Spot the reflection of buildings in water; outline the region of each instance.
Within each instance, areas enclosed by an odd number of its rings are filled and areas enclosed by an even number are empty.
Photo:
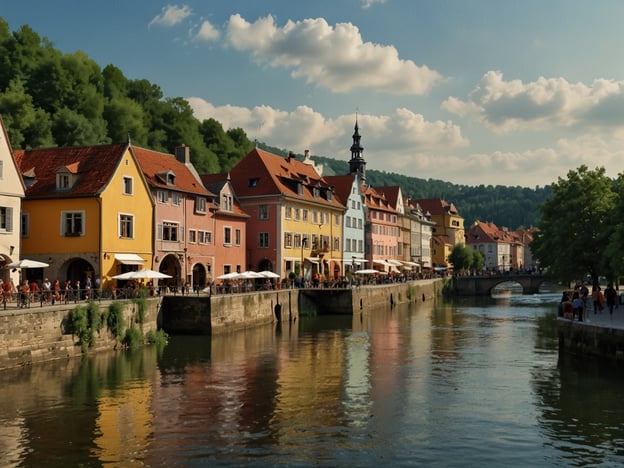
[[[152,415],[151,408],[152,396],[151,383],[147,381],[135,381],[130,388],[117,389],[113,392],[106,391],[98,400],[98,409],[92,453],[95,458],[104,463],[119,463],[145,454],[150,444],[152,431]]]
[[[345,338],[346,347],[345,352],[344,381],[344,400],[343,404],[346,418],[352,425],[360,427],[364,425],[370,418],[372,403],[370,396],[371,384],[369,362],[370,345],[368,332],[357,332]]]
[[[24,460],[29,447],[25,442],[28,436],[28,431],[25,420],[22,416],[16,415],[14,419],[10,420],[3,420],[0,426],[0,451],[3,455],[3,463],[12,464],[16,464],[20,460]]]

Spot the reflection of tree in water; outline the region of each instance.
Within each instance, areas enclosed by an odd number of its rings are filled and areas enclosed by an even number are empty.
[[[624,463],[624,410],[622,404],[624,396],[624,379],[621,366],[593,360],[589,360],[560,353],[558,367],[553,367],[548,359],[535,363],[532,373],[533,387],[537,396],[538,420],[546,438],[545,445],[550,445],[560,453],[561,463],[581,464],[587,466],[608,463],[619,464]],[[537,355],[557,347],[556,321],[553,317],[539,321],[536,341]]]

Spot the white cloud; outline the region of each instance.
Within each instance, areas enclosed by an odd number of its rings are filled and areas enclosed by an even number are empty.
[[[377,4],[383,4],[387,1],[385,0],[362,0],[362,7],[363,9],[367,9],[371,7],[372,5]]]
[[[400,59],[396,48],[363,41],[358,28],[350,23],[339,23],[332,27],[323,18],[289,21],[282,27],[277,27],[271,15],[250,23],[237,14],[231,16],[227,28],[228,44],[240,51],[249,51],[257,63],[290,69],[293,78],[304,78],[307,83],[327,88],[335,92],[345,93],[357,89],[369,89],[399,95],[417,95],[427,93],[431,87],[442,79],[439,73],[424,66],[417,66],[413,61]]]
[[[603,125],[624,125],[624,117],[621,112],[624,101],[624,81],[597,79],[589,86],[582,83],[571,83],[563,78],[548,78],[541,77],[536,81],[527,83],[517,80],[505,81],[501,72],[489,71],[483,77],[479,83],[473,90],[466,101],[453,97],[448,98],[443,104],[443,108],[458,115],[477,119],[496,132],[508,132],[514,130],[538,130],[542,131],[558,127],[563,128]]]
[[[202,23],[197,34],[195,35],[194,39],[196,40],[213,41],[218,39],[220,35],[219,31],[208,21],[206,20],[202,22]]]
[[[228,105],[217,107],[200,98],[190,97],[188,101],[198,119],[214,118],[222,124],[225,129],[239,127],[243,128],[249,137],[298,152],[309,149],[315,154],[341,159],[350,156],[349,149],[352,143],[352,136],[355,119],[353,114],[340,116],[335,119],[329,119],[307,106],[299,106],[292,112],[283,111],[266,106],[257,106],[252,109]],[[395,152],[399,155],[408,152],[447,150],[468,146],[468,142],[462,135],[459,127],[451,122],[436,121],[432,122],[426,121],[423,116],[404,108],[398,108],[393,114],[380,116],[361,114],[357,116],[364,146],[368,145],[372,148],[382,148],[386,151]]]
[[[168,5],[163,7],[160,14],[153,18],[150,22],[148,26],[157,25],[169,27],[180,23],[192,14],[192,10],[189,6],[185,5],[180,6],[176,5]]]

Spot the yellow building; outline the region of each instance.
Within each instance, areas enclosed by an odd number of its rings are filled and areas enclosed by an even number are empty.
[[[15,151],[14,155],[26,187],[26,195],[22,208],[22,256],[48,263],[50,267],[28,274],[48,277],[52,281],[80,281],[83,288],[88,278],[95,288],[100,278],[104,288],[114,275],[137,268],[142,265],[150,266],[152,262],[153,201],[130,144],[41,149]]]
[[[292,273],[310,280],[317,278],[330,281],[343,275],[342,254],[342,218],[345,207],[334,194],[334,189],[321,175],[322,171],[312,163],[307,152],[304,161],[300,161],[292,154],[285,158],[256,148],[251,152],[230,171],[231,181],[242,207],[251,216],[247,222],[247,270],[272,270],[285,279]]]
[[[460,244],[465,244],[465,240],[464,219],[459,214],[453,203],[449,203],[442,199],[438,198],[432,199],[422,199],[414,200],[422,209],[423,213],[428,213],[432,222],[436,223],[432,228],[432,239],[431,246],[432,262],[434,267],[449,267],[448,258],[454,246]]]

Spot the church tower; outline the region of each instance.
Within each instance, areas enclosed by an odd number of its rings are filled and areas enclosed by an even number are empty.
[[[349,162],[350,173],[354,173],[358,175],[361,184],[365,183],[366,178],[365,174],[365,170],[366,162],[362,155],[364,148],[361,146],[360,141],[361,137],[359,133],[359,129],[357,120],[357,116],[356,119],[353,137],[353,143],[351,147],[351,158]]]

